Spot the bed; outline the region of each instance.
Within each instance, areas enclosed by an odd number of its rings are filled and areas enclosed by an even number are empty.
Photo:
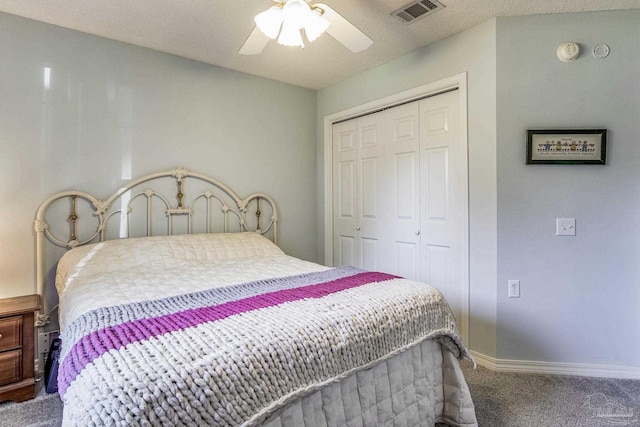
[[[271,426],[398,426],[447,424],[453,426],[477,426],[473,405],[457,359],[470,356],[460,340],[451,311],[439,291],[424,284],[380,272],[368,272],[349,267],[331,268],[288,256],[277,245],[278,212],[272,198],[258,192],[242,199],[226,185],[207,176],[178,168],[137,179],[102,201],[85,192],[71,191],[56,194],[43,202],[36,216],[39,291],[45,296],[53,275],[59,301],[59,320],[62,342],[57,388],[64,403],[64,425]],[[47,241],[66,251],[56,265],[49,260],[61,252],[47,248]],[[45,326],[50,304],[46,302],[38,323]],[[66,232],[54,231],[53,222],[63,222]],[[155,188],[173,192],[173,201]],[[145,221],[137,226],[136,214]],[[81,225],[84,218],[95,224]]]

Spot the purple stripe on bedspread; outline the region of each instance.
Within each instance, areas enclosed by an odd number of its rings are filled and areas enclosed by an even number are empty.
[[[374,272],[362,272],[353,275],[322,283],[270,292],[220,304],[197,308],[160,316],[140,319],[106,327],[86,335],[73,345],[72,349],[62,363],[59,378],[59,390],[62,398],[71,383],[87,364],[113,349],[118,349],[130,344],[175,331],[197,326],[204,323],[212,322],[245,312],[273,306],[297,300],[319,298],[341,291],[371,283],[389,280],[398,277],[389,274]]]
[[[365,271],[352,267],[341,267],[317,272],[305,273],[297,275],[264,279],[251,282],[212,288],[207,290],[167,297],[150,302],[146,301],[135,302],[126,304],[126,310],[121,306],[114,306],[100,307],[91,311],[91,315],[80,316],[64,329],[64,338],[71,344],[92,332],[114,325],[143,318],[150,318],[207,306],[220,304],[269,292],[331,281]],[[66,356],[66,345],[62,356]]]

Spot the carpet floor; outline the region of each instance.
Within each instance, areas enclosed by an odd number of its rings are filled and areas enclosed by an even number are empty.
[[[479,427],[602,427],[611,426],[640,427],[640,381],[596,378],[506,373],[498,373],[479,367],[474,370],[471,363],[463,361],[461,365],[475,405]],[[0,404],[0,427],[57,427],[61,425],[62,415],[62,405],[58,394],[47,394],[40,389],[35,400],[17,404],[9,402]]]
[[[461,365],[475,405],[479,427],[563,427],[640,426],[640,381],[602,378],[495,372],[479,366],[474,370],[471,362],[463,361]]]
[[[59,427],[62,423],[62,403],[58,394],[47,394],[43,388],[42,380],[36,383],[36,398],[29,401],[21,403],[8,402],[0,403],[0,427]]]

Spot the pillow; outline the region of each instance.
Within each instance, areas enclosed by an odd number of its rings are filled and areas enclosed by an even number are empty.
[[[82,270],[82,275],[93,275],[113,271],[146,268],[160,268],[168,266],[183,265],[187,268],[189,263],[198,262],[212,263],[244,258],[285,255],[283,251],[267,238],[256,232],[199,234],[134,238],[113,240],[81,246],[68,251],[59,262],[56,274],[56,288],[59,294],[65,289],[70,281]]]

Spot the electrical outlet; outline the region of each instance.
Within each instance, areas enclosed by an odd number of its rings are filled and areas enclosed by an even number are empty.
[[[508,297],[511,298],[519,298],[520,296],[520,281],[518,280],[508,280]]]
[[[50,344],[49,338],[49,334],[50,333],[46,332],[44,333],[40,333],[38,336],[38,349],[39,353],[43,354],[47,354],[49,352]]]

